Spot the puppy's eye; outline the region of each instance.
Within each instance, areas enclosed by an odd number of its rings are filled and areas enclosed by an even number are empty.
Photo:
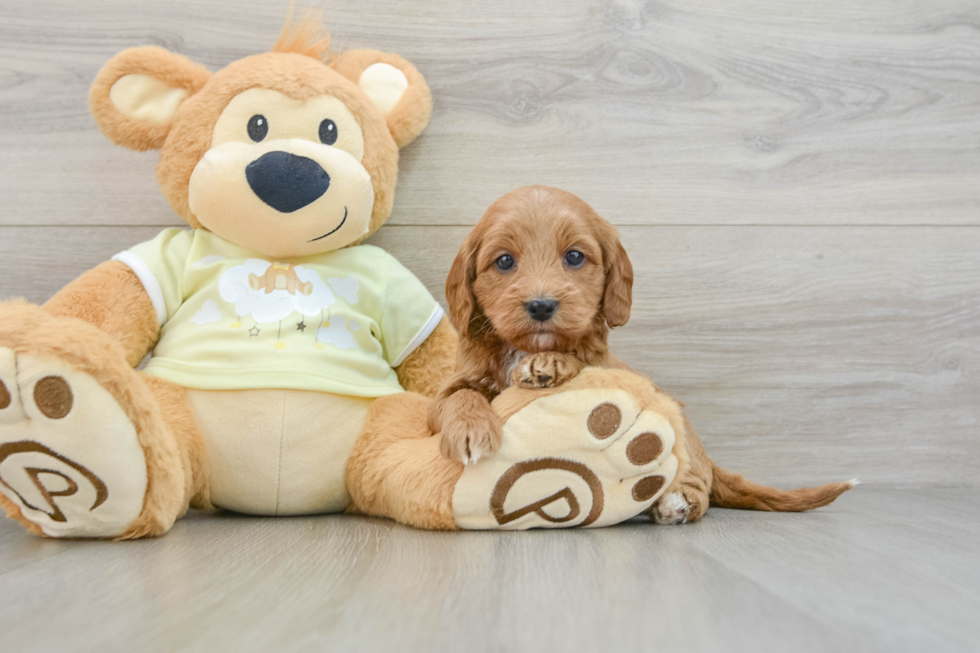
[[[338,140],[338,130],[336,125],[332,119],[325,119],[320,123],[319,130],[319,137],[322,143],[328,145],[332,145]]]
[[[250,138],[255,142],[259,142],[263,140],[268,133],[268,120],[262,115],[258,114],[251,117],[247,124],[247,132]]]
[[[564,258],[566,265],[573,268],[577,268],[583,265],[586,259],[585,255],[581,252],[576,250],[570,250],[566,253]]]
[[[508,254],[504,254],[496,259],[495,263],[498,270],[503,271],[507,271],[511,270],[515,266],[515,262],[514,258]]]

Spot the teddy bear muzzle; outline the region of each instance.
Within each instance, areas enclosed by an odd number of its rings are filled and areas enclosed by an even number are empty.
[[[360,162],[349,153],[341,149],[299,138],[287,138],[256,143],[226,142],[211,148],[196,165],[190,179],[188,191],[189,207],[203,227],[240,246],[262,255],[279,259],[310,255],[341,248],[368,232],[374,204],[374,190],[370,174]]]

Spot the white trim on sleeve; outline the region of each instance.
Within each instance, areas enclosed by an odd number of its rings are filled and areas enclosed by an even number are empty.
[[[402,364],[407,357],[427,339],[439,324],[444,314],[442,307],[437,303],[434,311],[424,326],[390,365],[394,368]]]
[[[158,322],[161,327],[167,322],[167,311],[164,296],[159,284],[150,269],[141,258],[129,251],[124,251],[113,256],[112,260],[118,261],[126,265],[134,272],[145,288],[150,298],[157,315]]]

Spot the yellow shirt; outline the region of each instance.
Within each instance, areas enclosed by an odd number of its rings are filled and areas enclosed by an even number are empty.
[[[419,280],[386,251],[368,244],[288,261],[270,261],[204,230],[169,229],[113,258],[131,267],[146,288],[161,323],[161,336],[144,371],[186,387],[202,389],[290,388],[364,397],[377,397],[402,391],[394,369],[427,338],[441,320],[443,310]]]

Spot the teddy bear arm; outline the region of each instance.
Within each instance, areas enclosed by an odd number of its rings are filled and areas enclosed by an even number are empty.
[[[433,397],[438,393],[441,383],[452,374],[455,368],[455,359],[458,342],[458,335],[445,315],[436,328],[422,344],[412,352],[396,370],[399,382],[406,391]]]
[[[135,368],[155,344],[159,335],[159,324],[154,306],[142,283],[129,267],[118,261],[110,261],[101,264],[77,278],[53,296],[44,306],[48,312],[58,316],[78,318],[97,326],[125,349],[127,361]]]

